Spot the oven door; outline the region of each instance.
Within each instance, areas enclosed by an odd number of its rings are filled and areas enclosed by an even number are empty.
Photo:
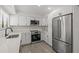
[[[40,39],[40,34],[33,34],[31,38],[32,42],[37,41],[41,40]]]

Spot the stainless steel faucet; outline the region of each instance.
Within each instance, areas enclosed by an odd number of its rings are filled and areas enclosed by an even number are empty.
[[[5,30],[5,37],[8,36],[7,29],[10,29],[12,33],[13,31],[14,30],[10,27],[7,27]]]

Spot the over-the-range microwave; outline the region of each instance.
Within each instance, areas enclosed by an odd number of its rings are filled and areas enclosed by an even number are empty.
[[[39,25],[39,20],[31,20],[30,23],[32,25]]]

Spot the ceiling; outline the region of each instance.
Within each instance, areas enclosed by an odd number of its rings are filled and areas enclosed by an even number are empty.
[[[14,5],[0,5],[1,8],[5,11],[10,14],[16,14]]]
[[[49,14],[51,12],[57,9],[65,7],[71,7],[68,5],[63,5],[65,6],[61,5],[15,5],[15,7],[16,13],[20,13],[28,15],[32,16],[30,15],[37,16],[45,16]]]

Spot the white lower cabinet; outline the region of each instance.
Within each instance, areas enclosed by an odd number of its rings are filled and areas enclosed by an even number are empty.
[[[31,35],[30,31],[28,31],[24,33],[21,33],[21,45],[23,45],[31,43]]]
[[[48,43],[48,35],[46,31],[44,34],[44,35],[46,43]]]
[[[20,43],[20,37],[16,38],[7,39],[7,41],[8,53],[19,53]]]
[[[0,53],[7,53],[8,52],[7,49],[8,51],[7,45],[7,41],[5,37],[3,38],[4,37],[0,38]]]
[[[41,34],[41,39],[45,41],[47,44],[48,42],[48,33],[46,31],[42,31]]]
[[[44,41],[48,44],[49,44],[48,35],[46,32],[44,36]]]

